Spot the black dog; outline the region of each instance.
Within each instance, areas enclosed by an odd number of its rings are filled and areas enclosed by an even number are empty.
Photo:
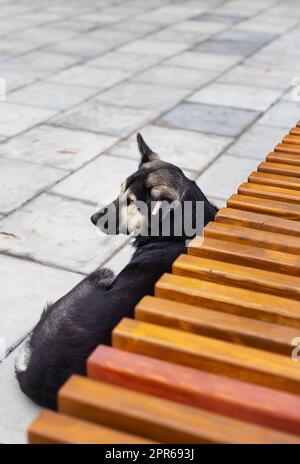
[[[22,391],[38,404],[48,408],[56,408],[57,404],[56,399],[57,391],[71,374],[86,374],[86,359],[98,344],[110,344],[112,330],[123,317],[133,317],[136,304],[146,295],[153,295],[154,285],[163,273],[171,271],[172,264],[177,257],[186,251],[186,239],[191,237],[186,236],[184,232],[179,236],[174,233],[175,228],[171,218],[171,233],[166,237],[160,232],[154,236],[140,233],[149,218],[149,213],[141,213],[137,206],[138,201],[142,201],[149,206],[150,215],[159,211],[161,202],[174,203],[182,206],[187,200],[193,204],[191,221],[195,222],[196,202],[204,202],[204,225],[214,219],[217,210],[207,199],[195,183],[187,178],[179,168],[168,163],[160,161],[158,155],[149,149],[139,133],[137,138],[141,159],[138,171],[128,178],[122,187],[120,196],[116,201],[99,211],[91,217],[92,222],[105,232],[110,233],[106,216],[114,205],[115,233],[135,233],[136,237],[135,242],[136,250],[130,262],[116,278],[109,269],[97,269],[54,304],[46,308],[27,342],[22,350],[16,363],[16,374]],[[155,205],[156,211],[152,209],[153,201]],[[161,214],[160,223],[164,222]],[[175,217],[170,213],[169,218]]]

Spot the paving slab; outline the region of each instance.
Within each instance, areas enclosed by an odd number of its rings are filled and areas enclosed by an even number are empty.
[[[278,89],[264,88],[254,86],[244,85],[230,84],[218,82],[215,82],[206,86],[188,98],[188,101],[207,104],[220,105],[237,108],[247,109],[259,111],[266,111],[282,94],[282,90]]]
[[[0,183],[1,187],[0,206],[0,212],[6,214],[17,208],[65,176],[65,172],[51,167],[42,166],[11,159],[0,158]]]
[[[220,154],[231,142],[231,138],[214,135],[209,135],[192,131],[150,125],[143,128],[142,134],[146,141],[153,150],[159,154],[162,160],[169,162],[185,169],[191,169],[200,172]],[[129,139],[120,142],[113,147],[110,151],[113,155],[120,156],[127,156],[138,160],[140,156],[137,149],[136,138],[136,134],[133,134]]]
[[[5,61],[3,64],[17,67],[21,67],[33,69],[44,70],[49,72],[53,72],[67,67],[73,65],[81,60],[78,56],[74,56],[62,53],[58,53],[50,51],[51,50],[42,49],[40,50],[36,50],[26,54],[17,56],[17,57]]]
[[[257,168],[257,160],[255,159],[231,157],[229,156],[223,155],[217,159],[215,163],[211,166],[197,179],[197,183],[205,195],[226,200],[237,191],[239,185],[247,180],[249,174]]]
[[[9,102],[56,110],[64,110],[80,103],[90,97],[98,93],[100,89],[74,85],[66,85],[56,82],[43,81],[29,85],[26,87],[8,94],[7,101]]]
[[[16,357],[16,350],[9,357],[0,363],[0,378],[1,388],[0,407],[1,411],[0,432],[0,442],[6,444],[24,444],[28,443],[27,438],[27,430],[30,425],[37,416],[41,410],[41,409],[24,395],[20,389],[14,374],[14,365]]]
[[[190,93],[190,89],[173,87],[160,85],[154,85],[146,83],[142,83],[137,80],[132,80],[120,84],[100,94],[95,100],[105,104],[115,105],[122,107],[130,107],[140,109],[154,109],[162,112],[173,106]]]
[[[147,109],[138,109],[106,105],[97,100],[93,99],[64,114],[52,119],[51,123],[67,128],[80,129],[116,136],[125,137],[145,124],[149,122],[159,115],[159,110]]]
[[[184,43],[161,41],[145,38],[143,39],[137,40],[119,48],[119,51],[128,53],[132,53],[146,55],[156,55],[161,57],[166,58],[179,53],[187,49],[188,45]]]
[[[164,58],[156,55],[145,55],[130,53],[120,52],[119,50],[115,50],[88,61],[87,65],[94,67],[113,69],[132,72],[133,73],[141,71],[154,65],[160,62]]]
[[[267,67],[256,67],[252,66],[238,65],[220,77],[218,81],[233,84],[251,86],[255,85],[255,87],[271,88],[286,89],[291,86],[291,77],[290,72],[284,71],[284,70]]]
[[[300,105],[296,102],[280,101],[271,108],[259,119],[258,123],[260,124],[280,127],[284,127],[288,129],[296,125],[296,124],[300,119]]]
[[[37,108],[13,103],[5,102],[0,102],[0,134],[3,136],[13,136],[18,134],[24,131],[29,129],[38,124],[46,121],[57,112],[54,110],[41,108]]]
[[[241,60],[241,56],[237,55],[222,55],[211,53],[204,53],[189,51],[187,51],[173,57],[165,61],[164,60],[164,65],[167,65],[186,68],[190,69],[192,68],[207,71],[215,71],[222,72],[230,68],[236,64]]]
[[[214,71],[203,71],[192,69],[187,70],[181,67],[158,65],[139,74],[136,79],[140,82],[143,82],[158,85],[168,86],[177,88],[196,89],[206,84],[216,77],[217,73]]]
[[[229,148],[227,153],[232,156],[241,157],[253,158],[261,161],[265,160],[267,154],[272,151],[274,148],[282,139],[286,135],[287,131],[284,127],[277,127],[267,126],[260,124],[255,124],[247,131]]]
[[[4,338],[7,350],[11,349],[24,338],[24,335],[30,332],[38,321],[47,303],[56,301],[73,288],[83,277],[82,275],[53,268],[28,261],[0,254],[0,268],[2,276],[0,286],[1,303],[0,324],[0,337]],[[0,241],[2,241],[1,230],[2,228],[0,224]]]
[[[9,140],[0,146],[0,155],[10,159],[17,159],[21,160],[72,171],[89,161],[117,142],[118,138],[102,134],[88,133],[83,131],[69,130],[64,128],[42,125]]]
[[[93,66],[79,65],[60,72],[51,77],[50,81],[57,83],[74,86],[87,87],[98,89],[108,88],[122,81],[132,75],[132,72],[116,69],[108,69],[92,67]]]
[[[93,226],[90,220],[91,215],[96,211],[95,206],[84,204],[80,202],[44,193],[1,221],[1,230],[11,235],[1,236],[0,251],[31,260],[60,267],[74,272],[85,273],[91,272],[105,261],[123,244],[125,237],[117,236],[116,237],[103,235]],[[99,197],[101,193],[101,187],[99,187]],[[19,239],[14,238],[16,235]]]
[[[234,108],[223,106],[184,102],[168,113],[161,118],[158,123],[166,126],[205,132],[232,137],[240,134],[244,130],[259,116],[259,112]]]
[[[57,194],[70,197],[77,199],[91,202],[97,205],[106,206],[119,195],[121,186],[125,179],[135,172],[138,168],[138,161],[127,159],[114,159],[106,154],[102,155],[55,186],[52,191]]]

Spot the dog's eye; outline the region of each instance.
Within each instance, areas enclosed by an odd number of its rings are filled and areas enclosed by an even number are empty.
[[[132,205],[130,204],[134,203],[134,200],[132,198],[128,197],[127,198],[127,206]]]

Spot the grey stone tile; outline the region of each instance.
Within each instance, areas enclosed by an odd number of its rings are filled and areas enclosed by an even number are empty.
[[[270,109],[259,119],[258,123],[260,124],[280,127],[284,127],[289,129],[295,125],[300,119],[300,108],[299,104],[294,102],[289,102],[281,101],[277,103]]]
[[[111,269],[115,274],[116,275],[120,273],[129,262],[135,250],[134,249],[130,244],[127,244],[119,251],[106,263],[105,263],[104,267],[107,268]]]
[[[185,33],[191,33],[198,34],[200,42],[203,35],[209,36],[214,35],[223,31],[228,27],[224,24],[216,22],[201,22],[190,20],[188,21],[184,21],[175,24],[169,27],[178,33],[179,37]]]
[[[54,302],[66,293],[84,277],[82,275],[69,272],[45,266],[32,262],[21,259],[11,257],[0,254],[0,270],[2,277],[0,285],[1,303],[1,312],[0,316],[1,334],[5,339],[6,349],[13,347],[29,332],[39,320],[43,310],[48,302]],[[0,224],[0,241],[2,241],[1,231],[2,227]]]
[[[94,38],[88,38],[84,35],[77,38],[71,39],[67,41],[49,46],[46,50],[54,52],[61,53],[70,54],[82,58],[91,58],[100,54],[108,51],[114,47],[113,43],[97,40]]]
[[[162,43],[164,42],[186,44],[187,48],[201,41],[207,40],[210,34],[206,33],[202,33],[186,30],[179,30],[173,26],[169,28],[163,29],[160,31],[155,33],[148,37],[149,40],[156,40]]]
[[[229,148],[228,153],[230,155],[240,157],[254,158],[261,161],[265,159],[268,153],[272,151],[277,143],[280,143],[284,135],[286,135],[287,129],[280,127],[274,127],[255,124],[247,131]]]
[[[65,268],[74,272],[89,273],[110,257],[124,242],[125,238],[120,236],[112,237],[104,236],[91,224],[90,217],[95,211],[95,206],[90,206],[74,200],[70,200],[52,195],[42,194],[24,206],[16,212],[11,214],[1,221],[2,230],[21,238],[17,240],[10,236],[3,236],[0,243],[0,250],[10,254]]]
[[[277,35],[279,35],[287,31],[292,27],[296,25],[299,19],[295,18],[281,17],[271,16],[268,9],[266,13],[262,13],[253,17],[247,18],[235,27],[237,29],[243,31],[247,31],[245,30],[256,32],[271,33]]]
[[[182,103],[176,108],[164,116],[159,122],[160,123],[167,126],[193,130],[228,136],[236,136],[248,126],[258,117],[259,113],[255,111],[236,109],[222,106],[191,103]]]
[[[298,48],[291,45],[290,41],[286,41],[277,39],[263,48],[263,49],[256,53],[247,60],[245,62],[246,65],[250,64],[252,66],[262,67],[267,67],[289,71],[291,74],[291,78],[298,75],[300,71],[300,52]]]
[[[189,89],[175,88],[164,86],[152,85],[135,81],[128,81],[100,94],[96,99],[99,102],[125,107],[154,109],[160,111],[166,110],[184,98],[190,91]]]
[[[187,49],[188,45],[184,43],[161,41],[145,38],[130,43],[119,48],[119,51],[122,52],[146,55],[156,55],[165,58],[176,54]]]
[[[209,13],[203,13],[192,18],[194,20],[207,22],[208,21],[224,23],[228,25],[233,25],[245,18],[242,16],[232,15],[228,15],[216,13],[212,13],[208,12]]]
[[[66,174],[63,171],[48,167],[44,167],[33,164],[20,161],[1,158],[0,161],[0,179],[1,191],[2,191],[0,199],[0,212],[7,213],[18,207],[43,190],[59,180]]]
[[[59,83],[68,85],[77,86],[97,88],[108,88],[114,85],[131,76],[131,72],[114,69],[110,69],[98,68],[90,66],[83,65],[79,65],[60,72],[51,77],[49,80]]]
[[[65,85],[54,82],[45,81],[41,82],[35,83],[9,94],[7,99],[9,102],[46,108],[60,110],[65,110],[77,104],[98,93],[99,89],[73,85]]]
[[[7,58],[33,50],[39,46],[39,43],[31,41],[19,39],[15,39],[11,37],[1,37],[0,48],[0,57],[1,61]]]
[[[219,209],[226,207],[227,201],[228,200],[216,198],[212,197],[208,196],[210,197],[207,197],[209,201]]]
[[[232,30],[230,31],[226,31],[218,35],[217,39],[211,39],[205,42],[202,42],[194,47],[193,51],[227,54],[242,55],[242,56],[251,54],[269,42],[274,38],[273,34],[255,33],[251,31],[244,31]]]
[[[218,136],[171,128],[150,125],[143,128],[141,132],[146,141],[152,149],[160,155],[163,160],[171,163],[185,169],[191,169],[198,172],[204,169],[210,163],[228,146],[232,139]],[[136,141],[136,133],[126,140],[120,142],[111,149],[110,153],[119,156],[124,156],[131,157],[138,160],[140,156],[138,152]]]
[[[251,86],[230,84],[218,82],[211,83],[213,84],[208,85],[192,95],[188,100],[193,102],[218,105],[261,111],[267,110],[282,94],[282,90],[278,89],[264,88]]]
[[[1,389],[0,406],[3,416],[0,425],[0,436],[1,443],[10,444],[27,444],[27,430],[40,411],[40,408],[32,402],[21,392],[14,373],[14,364],[16,356],[15,350],[12,354],[0,364],[0,375]],[[24,299],[22,302],[22,309],[24,306]]]
[[[291,83],[291,76],[289,72],[280,69],[276,69],[267,67],[256,67],[250,66],[240,65],[224,74],[220,77],[220,81],[232,84],[245,85],[252,85],[264,87],[269,88],[273,88],[286,89],[290,87]]]
[[[14,34],[14,37],[19,40],[23,40],[32,41],[41,46],[57,42],[60,42],[71,38],[72,37],[76,36],[77,32],[70,29],[66,29],[55,26],[49,27],[46,25],[36,27],[31,27]]]
[[[88,130],[104,134],[123,137],[128,135],[133,131],[157,117],[158,113],[159,112],[147,109],[145,110],[131,108],[119,107],[110,105],[106,105],[94,100],[92,100],[81,105],[77,108],[66,113],[50,121],[54,124],[68,128]]]
[[[206,196],[222,199],[228,199],[232,194],[236,193],[240,184],[246,181],[250,173],[257,168],[257,159],[240,158],[223,155],[197,179],[197,183]]]
[[[1,145],[1,155],[10,159],[17,159],[68,170],[73,170],[79,167],[83,164],[89,161],[114,144],[118,139],[114,137],[100,134],[87,133],[83,131],[68,130],[60,127],[46,126],[42,125],[9,140],[5,143]]]
[[[23,66],[3,65],[2,63],[0,70],[1,77],[5,79],[6,83],[6,92],[8,93],[20,87],[22,87],[31,83],[38,79],[45,77],[48,71],[39,70],[35,69],[31,69],[28,67],[24,68]]]
[[[139,36],[147,35],[160,29],[161,26],[157,24],[153,24],[148,22],[144,22],[133,19],[129,20],[131,21],[126,20],[116,23],[111,26],[111,29],[115,30],[119,30],[129,32],[134,35],[138,37]]]
[[[95,203],[95,205],[107,205],[119,195],[121,183],[138,169],[138,164],[135,160],[123,159],[116,159],[110,156],[102,155],[77,171],[55,186],[52,191],[57,194],[70,197],[77,199]]]
[[[133,73],[141,71],[160,62],[163,58],[159,56],[155,55],[146,55],[144,56],[140,54],[126,53],[117,51],[113,51],[96,58],[86,63],[90,66],[102,68],[115,69],[124,71],[128,71]]]
[[[225,55],[195,52],[189,51],[180,54],[165,61],[164,60],[164,65],[167,65],[186,68],[203,70],[206,71],[211,71],[222,72],[231,67],[237,63],[241,60],[241,56],[235,55]]]
[[[144,82],[152,84],[159,85],[182,88],[191,89],[195,89],[209,82],[216,76],[216,72],[212,71],[203,71],[192,69],[187,70],[183,68],[170,66],[159,65],[143,72],[136,76],[136,80],[140,82]]]
[[[61,53],[57,53],[53,52],[43,49],[44,50],[37,50],[32,52],[15,58],[5,62],[5,64],[12,66],[28,68],[35,70],[35,69],[48,71],[50,72],[54,72],[64,68],[75,64],[79,61],[78,57],[65,54]]]
[[[196,16],[194,15],[198,13],[198,10],[194,8],[189,8],[183,5],[166,5],[154,10],[138,16],[137,19],[143,21],[161,24],[166,25],[181,21],[190,17]]]
[[[12,136],[24,131],[40,123],[45,121],[55,114],[55,110],[45,109],[39,109],[27,106],[5,102],[0,104],[0,134],[3,136]]]

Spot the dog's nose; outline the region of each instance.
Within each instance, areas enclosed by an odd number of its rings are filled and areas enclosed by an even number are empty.
[[[101,215],[98,212],[96,213],[95,214],[90,217],[92,218],[90,218],[92,223],[95,225],[97,225],[98,219],[99,219]]]

